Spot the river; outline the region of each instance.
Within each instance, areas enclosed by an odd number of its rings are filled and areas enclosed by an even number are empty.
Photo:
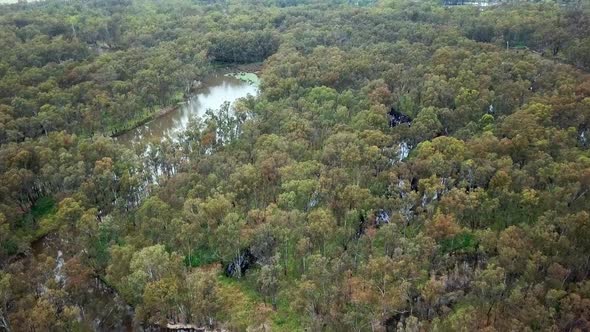
[[[225,102],[229,102],[233,104],[237,99],[252,95],[254,96],[258,94],[258,86],[236,78],[219,74],[210,77],[204,80],[202,86],[179,108],[125,133],[117,137],[117,140],[124,144],[131,145],[143,142],[151,142],[161,140],[167,138],[174,138],[175,135],[185,130],[191,117],[197,116],[202,117],[208,109],[218,109]]]
[[[0,5],[5,4],[14,4],[19,2],[19,0],[0,0]],[[40,0],[38,0],[29,0],[26,2],[36,2]]]

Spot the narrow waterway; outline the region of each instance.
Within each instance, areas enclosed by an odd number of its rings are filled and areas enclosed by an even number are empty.
[[[174,136],[186,129],[190,119],[195,116],[202,117],[208,109],[218,109],[225,102],[229,102],[233,104],[237,99],[252,95],[254,96],[258,94],[258,85],[229,76],[219,75],[212,76],[204,80],[200,88],[179,108],[125,133],[117,137],[117,140],[125,144],[131,145],[144,142],[160,141],[166,138],[174,138]]]
[[[0,5],[5,4],[14,4],[19,3],[19,0],[0,0]],[[41,0],[28,0],[26,1],[27,3],[32,2],[37,2]]]

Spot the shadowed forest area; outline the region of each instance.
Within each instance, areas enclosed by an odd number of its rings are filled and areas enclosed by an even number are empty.
[[[590,331],[590,4],[586,1],[500,1],[489,6],[410,0],[52,0],[0,6],[0,331],[157,331],[169,328],[240,331]],[[150,139],[132,147],[112,138],[189,99],[196,83],[233,65],[261,68],[259,74],[238,73],[234,76],[259,83],[259,92],[192,119],[176,138]]]

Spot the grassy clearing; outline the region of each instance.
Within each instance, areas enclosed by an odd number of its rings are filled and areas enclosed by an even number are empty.
[[[293,301],[287,297],[279,295],[277,303],[277,309],[263,314],[260,309],[265,303],[269,309],[271,304],[266,304],[263,298],[255,289],[255,281],[252,275],[240,280],[226,277],[221,275],[219,278],[221,288],[220,292],[226,303],[231,303],[231,308],[225,312],[232,313],[228,319],[231,323],[231,327],[240,330],[244,330],[251,325],[253,321],[261,323],[266,321],[272,331],[304,331],[298,315],[293,310],[289,304]]]
[[[25,244],[29,244],[45,236],[55,228],[55,224],[53,221],[53,216],[56,212],[57,208],[55,200],[51,196],[46,196],[40,198],[34,203],[29,212],[23,215],[15,224],[15,229],[11,230],[15,235],[0,244],[0,250],[9,256],[18,254],[26,248]]]
[[[47,215],[55,213],[57,209],[55,200],[52,197],[46,196],[37,200],[31,209],[30,213],[35,220],[38,220]]]
[[[215,252],[208,248],[198,248],[193,250],[190,256],[184,256],[184,263],[186,266],[195,268],[198,267],[211,264],[216,263],[219,259]]]

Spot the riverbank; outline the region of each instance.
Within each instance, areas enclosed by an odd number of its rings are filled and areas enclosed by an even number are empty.
[[[167,115],[178,110],[186,101],[190,96],[198,93],[208,86],[206,84],[201,84],[198,88],[194,89],[188,96],[179,91],[174,99],[177,102],[173,105],[162,108],[146,111],[135,119],[127,122],[119,126],[109,128],[110,137],[115,138],[119,137],[135,129],[152,121]],[[262,62],[258,63],[240,64],[212,64],[214,69],[201,80],[205,83],[212,77],[222,75],[228,75],[252,84],[258,84],[258,81],[254,82],[249,75],[258,75],[262,69]]]
[[[123,128],[117,129],[112,129],[110,137],[114,138],[118,137],[147,123],[174,111],[178,110],[178,108],[182,106],[180,102],[179,104],[159,109],[153,112],[149,112],[144,116],[141,117],[135,121],[131,121],[126,123]]]
[[[224,74],[222,75],[238,72],[244,72],[253,73],[258,75],[261,71],[263,66],[263,62],[257,62],[255,63],[239,64],[217,63],[213,64],[216,74]]]

